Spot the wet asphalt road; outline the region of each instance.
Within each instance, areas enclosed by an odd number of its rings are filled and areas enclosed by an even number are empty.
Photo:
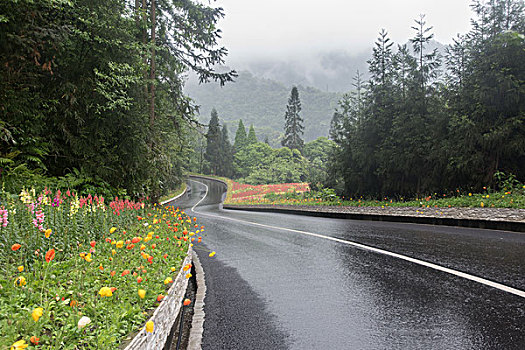
[[[213,181],[196,179],[189,182],[190,192],[176,203],[198,218],[198,222],[207,226],[203,238],[205,244],[195,247],[205,271],[207,288],[203,342],[203,349],[525,349],[525,298],[472,281],[403,260],[331,241],[298,233],[253,225],[233,219],[311,232],[364,244],[423,260],[498,282],[525,291],[525,234],[450,227],[306,217],[282,214],[221,210],[217,204],[224,195],[224,187]],[[206,194],[204,183],[209,186],[209,192],[193,213],[190,208]],[[214,258],[207,257],[209,249],[218,252]]]

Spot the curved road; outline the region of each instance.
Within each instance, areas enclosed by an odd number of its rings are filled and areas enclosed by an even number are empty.
[[[221,209],[219,204],[224,196],[225,186],[215,181],[192,177],[188,183],[188,193],[172,204],[184,208],[207,227],[203,236],[204,245],[195,246],[205,272],[207,289],[203,341],[203,349],[524,349],[525,335],[525,234],[497,231],[410,224],[319,218],[281,214],[232,211]],[[207,257],[210,250],[218,252],[214,258]]]

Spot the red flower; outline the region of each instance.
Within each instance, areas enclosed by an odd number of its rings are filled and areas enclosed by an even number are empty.
[[[162,300],[165,296],[161,294],[159,295],[158,296],[156,300],[158,301],[156,302],[161,302]]]
[[[94,248],[96,244],[96,242],[95,241],[91,241],[90,243],[91,247],[93,247]]]
[[[137,283],[141,283],[143,281],[142,277],[138,277],[137,279]]]
[[[48,261],[48,263],[54,259],[55,255],[55,251],[56,250],[53,249],[49,250],[45,255],[45,259],[47,263]]]
[[[11,248],[13,250],[11,251],[16,251],[21,248],[21,245],[17,243],[18,244],[13,244]]]
[[[123,271],[121,275],[122,276],[124,276],[130,273],[130,271],[126,269],[126,270]]]
[[[146,260],[151,264],[153,260],[153,257],[151,256]]]
[[[140,242],[141,239],[139,237],[135,237],[130,241],[135,244],[136,243]]]
[[[191,304],[191,300],[189,299],[185,299],[183,303],[184,306],[187,306]]]

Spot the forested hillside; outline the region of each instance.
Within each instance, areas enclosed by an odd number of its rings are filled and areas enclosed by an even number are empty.
[[[218,84],[199,85],[191,81],[185,86],[185,92],[201,106],[199,120],[206,125],[209,120],[211,111],[214,107],[219,114],[221,120],[227,123],[230,131],[235,132],[240,118],[248,126],[253,124],[261,142],[267,136],[272,146],[278,146],[283,133],[284,123],[284,115],[291,88],[274,81],[255,77],[249,72],[241,71],[234,84],[228,84],[222,87]],[[315,88],[298,86],[299,96],[302,106],[301,115],[305,123],[304,137],[305,141],[311,141],[321,136],[327,136],[331,118],[341,94],[330,92],[324,92]]]

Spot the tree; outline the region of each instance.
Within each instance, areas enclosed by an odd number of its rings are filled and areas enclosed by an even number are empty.
[[[304,143],[301,137],[303,133],[304,128],[303,124],[303,120],[299,114],[301,110],[301,104],[299,99],[299,95],[297,87],[293,87],[288,101],[287,110],[285,113],[285,134],[281,144],[285,147],[292,149],[302,150]]]
[[[234,145],[234,149],[236,153],[246,145],[247,139],[246,130],[242,120],[239,120],[239,122],[237,130],[235,136]]]
[[[233,149],[231,144],[229,140],[227,126],[224,124],[221,132],[220,147],[220,158],[218,170],[217,175],[224,176],[230,178],[233,176]]]
[[[205,155],[205,159],[209,164],[209,170],[211,174],[216,175],[220,172],[221,154],[221,141],[222,135],[219,123],[219,121],[217,112],[214,108],[211,113],[210,121],[208,127],[208,131],[206,135],[207,143]]]
[[[253,125],[254,124],[252,124],[249,129],[247,140],[247,143],[248,145],[253,144],[258,142]]]

